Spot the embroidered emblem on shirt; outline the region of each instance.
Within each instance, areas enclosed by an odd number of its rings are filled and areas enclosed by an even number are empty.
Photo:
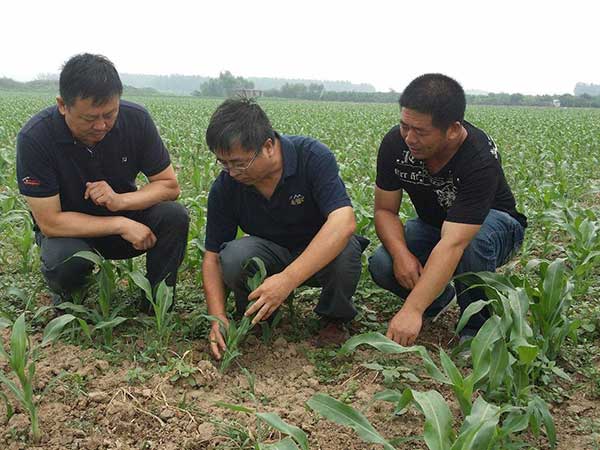
[[[289,197],[290,205],[291,205],[295,206],[303,204],[305,199],[304,196],[302,194],[294,194]]]
[[[38,187],[41,185],[41,181],[37,179],[30,177],[24,177],[22,180],[23,184],[27,186]]]
[[[121,163],[126,163],[128,159],[128,157],[126,156],[122,156],[121,161],[123,162]]]

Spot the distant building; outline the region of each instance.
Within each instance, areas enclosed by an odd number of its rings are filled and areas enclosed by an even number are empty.
[[[555,107],[559,108],[561,105],[560,100],[558,99],[553,99],[552,102],[554,106]]]
[[[232,96],[237,96],[245,98],[253,98],[262,97],[263,95],[263,91],[258,89],[238,88],[240,89],[234,89],[232,92]]]

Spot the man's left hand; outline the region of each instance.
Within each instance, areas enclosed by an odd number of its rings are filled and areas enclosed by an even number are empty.
[[[400,310],[392,319],[389,324],[386,336],[387,337],[403,346],[409,346],[413,345],[422,328],[422,314],[417,310],[405,305]]]
[[[249,294],[248,300],[255,301],[245,313],[245,316],[251,316],[256,313],[251,324],[255,324],[262,320],[268,319],[281,305],[294,289],[295,287],[289,277],[283,273],[279,273],[266,278],[259,287]]]
[[[94,182],[86,182],[86,190],[84,194],[85,199],[90,199],[97,205],[106,207],[110,211],[114,212],[122,210],[121,195],[116,193],[106,181],[98,181]]]

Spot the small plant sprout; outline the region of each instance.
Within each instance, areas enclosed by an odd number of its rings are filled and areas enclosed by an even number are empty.
[[[12,325],[10,340],[10,347],[8,352],[0,342],[0,356],[7,360],[12,373],[18,382],[14,382],[12,378],[0,371],[0,382],[6,386],[29,415],[32,439],[36,443],[40,441],[41,435],[38,413],[38,407],[35,401],[33,388],[36,369],[36,362],[39,356],[39,349],[56,339],[61,333],[65,325],[76,318],[71,315],[64,315],[50,321],[44,330],[42,342],[38,345],[33,345],[26,329],[25,315],[21,314]],[[0,321],[0,329],[11,325],[6,321]],[[3,393],[2,397],[8,406],[8,398]],[[8,410],[8,414],[14,410],[11,406]]]

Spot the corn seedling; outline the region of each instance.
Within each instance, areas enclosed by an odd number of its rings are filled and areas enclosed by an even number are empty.
[[[173,316],[170,311],[173,304],[173,288],[166,285],[163,279],[154,292],[147,278],[138,271],[132,271],[129,275],[134,284],[138,286],[144,293],[147,300],[152,306],[154,313],[154,318],[155,328],[159,339],[159,343],[162,348],[166,348],[168,346],[173,329],[174,329]]]
[[[232,411],[256,416],[255,431],[249,430],[248,428],[235,424],[234,428],[242,431],[237,433],[244,438],[244,444],[249,447],[259,450],[309,450],[308,439],[306,433],[300,428],[285,422],[275,413],[262,413],[250,408],[239,405],[217,402],[217,405],[228,409]],[[275,442],[271,437],[272,433],[268,427],[273,429],[286,436],[286,437]]]
[[[41,435],[38,414],[38,408],[34,398],[34,393],[33,389],[37,359],[39,355],[39,348],[55,340],[60,334],[65,325],[76,318],[71,315],[63,315],[49,322],[44,331],[42,342],[38,345],[33,345],[26,329],[25,315],[21,314],[12,325],[9,348],[8,352],[0,343],[0,356],[7,360],[10,368],[18,381],[17,383],[0,371],[0,382],[6,386],[29,415],[33,442],[39,442]],[[0,329],[11,325],[3,320],[0,324]],[[7,398],[3,395],[3,399],[8,403]],[[13,411],[12,406],[8,411]]]
[[[113,337],[113,329],[128,319],[118,315],[126,305],[121,305],[113,309],[112,303],[116,287],[116,275],[114,266],[110,261],[95,253],[87,251],[81,251],[72,256],[85,259],[97,265],[98,269],[95,275],[99,289],[97,308],[89,308],[83,305],[70,302],[64,302],[57,306],[58,309],[68,311],[77,317],[77,320],[82,331],[91,341],[92,336],[96,331],[100,330],[103,335],[104,345],[109,348],[112,347]]]
[[[223,354],[219,368],[221,373],[225,373],[229,368],[235,359],[242,355],[240,348],[248,333],[253,327],[252,318],[244,315],[238,324],[232,319],[227,327],[221,319],[210,315],[205,316],[210,320],[219,322],[221,326],[221,332],[224,337],[226,348]],[[246,262],[243,269],[248,270],[251,265],[255,264],[257,269],[254,274],[247,279],[247,284],[250,292],[254,290],[260,286],[267,275],[266,268],[263,261],[257,257],[253,257]]]

